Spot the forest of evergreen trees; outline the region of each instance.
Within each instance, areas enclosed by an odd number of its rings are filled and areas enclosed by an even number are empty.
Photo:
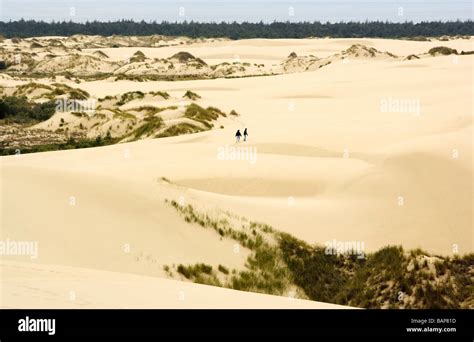
[[[302,22],[244,23],[227,23],[169,22],[152,22],[125,20],[110,22],[100,22],[96,21],[83,23],[71,22],[48,22],[29,20],[18,20],[20,21],[0,22],[0,34],[8,38],[15,37],[52,36],[56,35],[67,36],[76,34],[99,35],[107,36],[114,35],[149,35],[156,34],[172,36],[182,36],[211,38],[226,37],[233,39],[258,38],[291,38],[322,37],[355,38],[359,37],[406,38],[437,36],[474,35],[474,21],[467,21],[406,23],[374,22],[344,22],[336,23]]]

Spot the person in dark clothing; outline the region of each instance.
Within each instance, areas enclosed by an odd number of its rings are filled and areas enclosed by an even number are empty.
[[[248,140],[247,139],[248,134],[247,129],[246,127],[243,134],[244,136],[244,141]]]
[[[242,135],[240,131],[241,130],[237,130],[236,135],[235,133],[236,141],[236,142],[240,142],[240,139]]]

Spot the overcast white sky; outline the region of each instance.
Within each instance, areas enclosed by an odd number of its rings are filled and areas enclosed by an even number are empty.
[[[350,21],[379,20],[395,22],[405,21],[454,20],[458,19],[465,20],[473,18],[473,0],[298,0],[294,1],[280,0],[207,0],[190,1],[160,0],[0,0],[0,20],[5,21],[22,19],[32,19],[50,21],[54,20],[58,21],[67,20],[82,22],[89,20],[99,20],[103,21],[123,19],[167,21],[175,21],[190,20],[207,22],[234,21],[298,21]]]

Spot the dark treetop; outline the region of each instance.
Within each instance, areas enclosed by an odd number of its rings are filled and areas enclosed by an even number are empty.
[[[228,23],[168,22],[152,22],[125,20],[110,22],[101,22],[97,21],[81,23],[73,22],[46,22],[30,20],[18,20],[20,21],[0,22],[0,34],[8,38],[15,37],[53,36],[68,36],[76,34],[97,35],[109,36],[114,35],[150,35],[155,34],[171,36],[206,37],[227,37],[233,39],[260,38],[284,38],[329,37],[351,38],[364,37],[397,38],[408,38],[436,36],[474,35],[474,21],[428,22],[415,23],[409,22],[401,23],[379,22],[344,22],[336,23],[304,22],[242,23]]]

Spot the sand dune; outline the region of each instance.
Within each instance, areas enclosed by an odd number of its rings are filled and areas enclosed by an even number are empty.
[[[427,52],[432,48],[441,46],[460,51],[473,51],[472,39],[454,39],[442,42],[436,39],[426,42],[421,42],[375,39],[284,39],[280,40],[254,39],[231,41],[224,39],[190,39],[182,37],[172,38],[159,36],[127,37],[116,36],[107,38],[99,37],[76,36],[72,37],[34,39],[19,40],[15,39],[2,40],[0,58],[7,63],[9,72],[19,76],[31,75],[35,79],[39,74],[46,78],[56,75],[67,80],[73,77],[103,80],[105,75],[111,80],[119,79],[144,80],[172,80],[259,76],[312,71],[343,60],[394,59],[406,61],[412,59],[423,59],[435,57]]]
[[[419,54],[427,52],[430,48],[441,45],[460,50],[472,50],[472,41],[461,39],[441,42],[435,39],[429,42],[405,41],[386,39],[348,39],[342,38],[340,39],[251,39],[232,41],[222,41],[197,43],[185,46],[185,50],[201,58],[208,63],[222,63],[236,58],[253,63],[274,63],[283,60],[292,52],[302,55],[314,54],[318,57],[327,57],[350,47],[355,44],[362,44],[383,51],[389,51],[395,55],[404,56],[412,54]],[[183,50],[183,46],[171,46],[158,49],[148,48],[139,49],[148,56],[155,58],[164,58]],[[133,54],[137,48],[129,48],[129,50],[115,49],[110,48],[106,49],[101,50],[115,60],[120,60],[124,58],[124,50],[129,54]]]
[[[238,291],[165,279],[104,271],[96,271],[82,268],[1,261],[0,266],[0,272],[7,281],[2,283],[2,292],[0,298],[0,307],[4,308],[53,309],[108,309],[112,308],[145,309],[161,308],[166,309],[286,309],[344,309],[348,307],[318,302],[297,299],[290,297],[282,297]]]
[[[210,232],[190,229],[184,222],[177,224],[178,216],[160,200],[154,191],[148,191],[138,184],[136,188],[130,189],[130,183],[103,176],[80,172],[39,168],[5,168],[2,173],[3,182],[2,191],[2,236],[20,240],[37,241],[40,247],[39,260],[46,263],[55,263],[93,268],[164,276],[163,266],[167,264],[192,263],[197,260],[216,265],[223,263],[233,267],[242,267],[248,254],[243,247],[238,254],[234,253],[233,243],[221,240]],[[24,208],[28,208],[28,215],[23,215]],[[30,194],[26,197],[22,197],[25,192]],[[30,177],[32,171],[35,176]]]
[[[30,266],[15,267],[16,257],[2,257],[2,266],[7,294],[2,305],[6,307],[116,307],[291,307],[284,299],[236,292],[154,278],[167,276],[162,267],[166,264],[206,262],[212,265],[223,263],[238,269],[244,266],[248,250],[235,254],[233,241],[223,239],[209,231],[190,228],[174,211],[164,204],[165,199],[183,200],[208,211],[219,209],[269,224],[308,242],[322,244],[333,239],[341,241],[364,241],[368,252],[389,245],[402,245],[407,248],[422,248],[431,253],[451,255],[455,244],[461,254],[473,252],[472,217],[472,82],[473,56],[439,56],[408,61],[388,59],[338,61],[318,70],[277,76],[171,82],[92,81],[74,85],[98,97],[140,90],[144,92],[162,90],[179,97],[186,88],[200,93],[202,105],[215,106],[227,112],[234,108],[241,116],[228,118],[224,128],[183,136],[139,141],[98,148],[1,157],[1,238],[37,240],[40,246],[39,258]],[[219,62],[234,54],[245,60],[269,63],[286,58],[292,50],[301,55],[313,53],[320,57],[332,55],[357,43],[401,56],[426,52],[430,47],[442,45],[472,51],[472,40],[421,42],[373,39],[306,39],[302,40],[254,40],[196,43],[187,45],[186,50],[210,63]],[[256,163],[245,160],[219,160],[218,149],[226,146],[257,148]],[[50,302],[35,296],[19,283],[34,284],[48,271],[55,272],[52,285],[42,284],[38,291],[52,291]],[[160,58],[180,51],[180,46],[139,49],[149,57]],[[85,297],[72,305],[57,294],[76,284]],[[191,302],[175,303],[176,288],[181,286],[193,293]],[[249,129],[249,142],[234,144],[234,132],[245,127]],[[113,60],[120,59],[121,49],[99,48]],[[117,301],[126,285],[140,293]],[[408,101],[409,107],[393,107],[395,101]],[[311,307],[312,303],[296,301],[298,307]],[[131,253],[124,253],[124,244],[131,245]],[[216,296],[210,303],[203,300],[207,295]],[[0,84],[14,84],[9,79],[1,79]],[[88,280],[78,284],[78,276]],[[109,295],[106,289],[117,287]],[[69,267],[87,268],[80,271]]]

